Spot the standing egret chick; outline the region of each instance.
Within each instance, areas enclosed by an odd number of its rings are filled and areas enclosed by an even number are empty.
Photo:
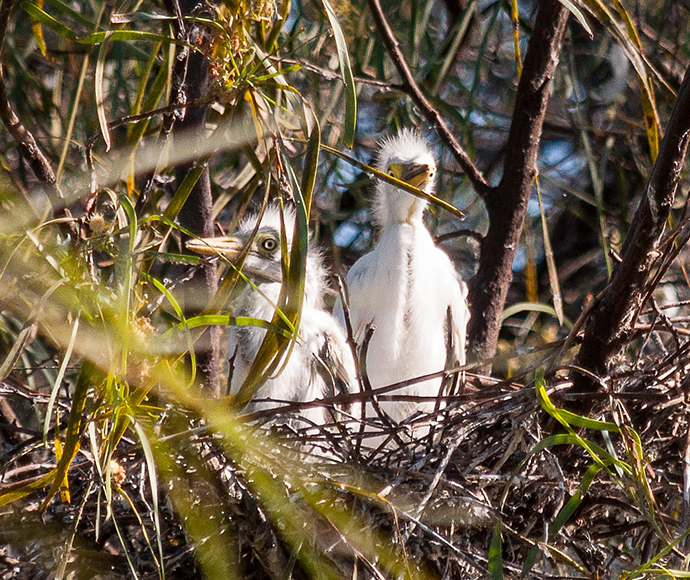
[[[447,357],[448,337],[452,337],[455,363],[465,364],[466,326],[468,322],[467,289],[447,254],[436,246],[422,219],[427,202],[382,180],[376,184],[372,218],[380,230],[380,237],[374,250],[360,258],[352,267],[347,275],[350,313],[354,339],[360,346],[368,324],[376,327],[368,347],[366,369],[373,389],[444,370]],[[376,166],[379,170],[429,193],[433,193],[436,179],[436,161],[426,141],[415,131],[403,130],[395,136],[382,140]],[[433,412],[436,401],[408,401],[380,401],[380,408],[398,423],[418,412]],[[411,384],[394,392],[398,394],[436,398],[441,387],[441,378]],[[451,325],[448,329],[448,311]]]
[[[276,371],[257,391],[247,407],[249,412],[279,407],[287,403],[311,401],[357,390],[356,373],[354,361],[343,331],[334,317],[324,309],[323,297],[327,286],[328,274],[319,250],[310,240],[306,259],[302,313],[294,346],[288,348]],[[274,314],[283,282],[281,258],[281,208],[274,203],[267,207],[257,229],[258,215],[250,215],[240,223],[238,231],[230,237],[206,238],[188,241],[186,247],[196,253],[210,255],[220,254],[232,261],[251,243],[241,270],[255,286],[247,285],[241,292],[234,306],[234,317],[249,317],[270,322]],[[246,378],[267,330],[251,325],[241,326],[230,326],[228,355],[231,361],[231,392],[236,394]],[[304,420],[290,421],[295,426],[323,425],[334,421],[326,407],[314,406],[301,409],[300,415]],[[286,206],[283,211],[285,226],[287,250],[290,251],[295,221],[295,210]]]

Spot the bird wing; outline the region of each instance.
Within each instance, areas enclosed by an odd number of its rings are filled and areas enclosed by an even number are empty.
[[[466,331],[470,316],[470,312],[467,302],[468,289],[466,284],[459,274],[456,273],[457,286],[452,293],[450,303],[453,344],[455,357],[459,365],[464,365],[466,362]]]
[[[376,309],[359,297],[368,294],[371,283],[371,271],[375,269],[376,261],[375,256],[372,252],[361,257],[350,269],[347,276],[347,284],[350,301],[350,313],[353,337],[358,344],[361,340],[366,326],[374,321],[376,314]],[[345,323],[344,312],[339,298],[334,308],[334,315],[345,329]]]
[[[353,393],[358,391],[356,368],[353,355],[344,333],[335,318],[325,311],[312,309],[303,314],[300,329],[304,341],[304,348],[310,353],[312,382],[320,383],[320,392],[318,397],[329,397],[345,393]]]

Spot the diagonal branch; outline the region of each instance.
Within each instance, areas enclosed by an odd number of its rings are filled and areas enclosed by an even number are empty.
[[[32,134],[21,121],[12,108],[7,93],[2,64],[0,59],[0,118],[30,166],[34,174],[42,185],[52,207],[56,209],[63,197],[56,180],[55,174],[50,163],[41,150]],[[13,0],[3,0],[0,9],[0,55],[4,44],[7,28],[13,5]]]
[[[621,260],[616,266],[599,302],[586,322],[584,339],[575,364],[597,375],[603,375],[607,370],[608,363],[621,350],[631,337],[638,314],[648,293],[648,280],[664,234],[666,223],[678,189],[681,171],[686,157],[690,140],[690,68],[687,69],[662,142],[658,156],[645,188],[645,194],[637,210],[622,249]],[[575,390],[579,392],[593,392],[598,388],[594,381],[584,374],[575,378]]]
[[[481,171],[476,167],[468,155],[455,138],[440,114],[431,104],[419,88],[408,66],[382,10],[380,0],[367,0],[377,27],[389,55],[393,61],[403,81],[403,90],[408,93],[429,123],[433,126],[443,142],[450,150],[460,166],[470,180],[478,194],[483,197],[489,190],[489,185]]]
[[[471,355],[473,360],[486,360],[494,355],[501,325],[503,309],[512,277],[512,267],[520,238],[537,168],[536,162],[549,95],[550,86],[561,48],[569,12],[559,0],[541,0],[525,56],[522,73],[518,84],[513,116],[506,147],[503,176],[498,186],[489,190],[484,200],[489,217],[489,227],[481,246],[481,255],[478,271],[473,281],[468,300],[472,311],[468,331]]]

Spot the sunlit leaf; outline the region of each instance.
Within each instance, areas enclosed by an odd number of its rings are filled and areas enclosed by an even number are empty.
[[[357,119],[357,97],[355,85],[345,38],[334,11],[329,0],[322,0],[327,15],[333,32],[338,54],[340,70],[345,88],[346,100],[344,135],[344,141],[347,147],[352,147],[354,143]]]

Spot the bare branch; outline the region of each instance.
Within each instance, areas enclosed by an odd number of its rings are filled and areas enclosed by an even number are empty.
[[[440,114],[429,102],[418,86],[408,66],[382,10],[379,0],[367,0],[380,34],[388,52],[403,80],[403,88],[411,97],[429,123],[433,126],[443,142],[450,150],[460,166],[470,180],[478,194],[483,197],[489,190],[489,185],[481,171],[476,167],[468,155],[455,138]]]
[[[598,304],[587,321],[583,343],[576,361],[577,365],[587,369],[597,375],[604,374],[611,358],[616,355],[632,336],[639,313],[648,294],[648,282],[652,268],[658,255],[667,220],[677,192],[681,172],[687,152],[690,139],[690,67],[686,72],[661,145],[660,150],[621,252],[621,262],[617,264]],[[590,392],[598,390],[597,384],[584,375],[576,377],[574,390],[578,392]]]
[[[170,99],[172,105],[177,107],[175,113],[164,116],[161,139],[166,139],[170,133],[177,134],[189,130],[195,133],[197,151],[204,136],[206,109],[204,105],[185,107],[187,103],[197,103],[208,94],[207,64],[204,56],[198,51],[192,51],[186,46],[178,47],[173,74],[173,88]],[[207,164],[178,215],[178,222],[191,232],[203,237],[213,236],[213,203],[209,170]],[[220,327],[211,325],[199,338],[195,346],[198,367],[204,379],[206,391],[210,396],[220,397]],[[200,314],[199,303],[210,302],[218,288],[216,263],[205,263],[182,288],[188,313]],[[184,16],[194,14],[197,4],[195,0],[166,0],[165,4],[169,11],[177,17],[176,37],[186,41],[189,33],[185,26]],[[177,179],[180,184],[194,167],[193,162],[176,168]]]
[[[471,354],[474,360],[484,360],[492,357],[495,352],[507,293],[512,279],[512,266],[519,242],[536,171],[536,161],[549,95],[550,84],[558,59],[569,13],[559,0],[541,0],[523,64],[523,70],[517,89],[513,116],[506,148],[503,176],[498,186],[490,190],[484,198],[490,222],[486,236],[482,242],[480,264],[469,295],[472,312],[468,330]]]
[[[54,171],[49,161],[43,153],[32,134],[20,120],[12,108],[7,95],[2,64],[0,59],[0,118],[29,164],[34,174],[42,185],[53,209],[59,206],[63,196],[57,183]],[[3,0],[0,9],[0,56],[3,47],[7,28],[14,1],[10,0]]]

